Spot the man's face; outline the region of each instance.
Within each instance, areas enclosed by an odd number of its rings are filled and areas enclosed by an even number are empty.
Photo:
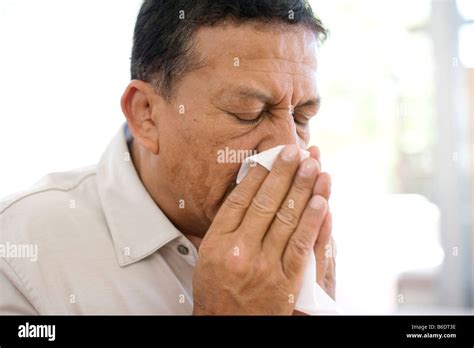
[[[269,27],[265,30],[257,30],[252,23],[238,26],[231,25],[200,29],[196,35],[196,49],[198,54],[205,58],[205,66],[185,75],[176,87],[172,100],[163,108],[156,108],[158,123],[160,153],[158,157],[161,179],[167,185],[166,192],[174,194],[177,202],[183,198],[188,222],[192,222],[197,234],[204,234],[212,221],[224,199],[233,188],[240,163],[222,163],[222,159],[228,162],[238,162],[240,154],[252,152],[261,152],[277,145],[295,143],[304,149],[309,145],[309,118],[317,113],[319,98],[316,85],[317,41],[315,35],[303,27]]]

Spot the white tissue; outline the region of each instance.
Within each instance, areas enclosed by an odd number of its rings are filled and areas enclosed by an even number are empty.
[[[310,315],[325,314],[339,314],[341,312],[336,303],[316,282],[316,261],[313,249],[310,253],[308,263],[305,269],[302,286],[294,308],[299,311]],[[250,167],[257,163],[265,167],[266,169],[271,170],[273,163],[282,149],[286,145],[280,145],[255,155],[248,157],[244,160],[238,173],[236,182],[239,184],[248,172]],[[302,161],[310,156],[309,152],[305,150],[300,150],[300,159]]]

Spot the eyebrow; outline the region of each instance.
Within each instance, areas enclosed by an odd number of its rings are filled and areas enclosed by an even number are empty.
[[[311,106],[319,107],[321,103],[321,98],[322,97],[318,96],[314,98],[312,98],[310,99],[301,104],[297,105],[296,106],[296,107],[300,107]]]
[[[272,96],[252,87],[244,86],[246,87],[241,87],[230,91],[229,95],[243,97],[247,98],[256,99],[262,102],[262,103],[269,104],[272,100]]]
[[[262,102],[262,103],[272,105],[272,96],[252,87],[244,86],[245,87],[238,88],[230,91],[229,94],[233,96],[245,97],[246,98],[256,99]],[[317,96],[306,101],[300,104],[295,106],[295,108],[303,107],[308,106],[314,106],[319,107],[321,103],[321,97]]]

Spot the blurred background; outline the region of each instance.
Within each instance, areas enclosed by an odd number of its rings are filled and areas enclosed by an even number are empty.
[[[338,300],[347,314],[449,314],[473,313],[474,291],[473,222],[471,153],[474,149],[471,133],[474,129],[474,0],[310,0],[313,10],[330,30],[330,36],[321,48],[319,82],[323,101],[320,113],[312,123],[312,143],[322,149],[323,170],[330,172],[333,178],[331,206],[334,216],[334,233],[338,247]],[[129,61],[134,23],[141,0],[42,0],[0,0],[0,197],[27,188],[48,172],[65,170],[97,162],[110,139],[124,120],[119,105],[120,96],[129,80]]]
[[[338,245],[338,298],[347,313],[472,313],[473,295],[473,255],[471,153],[474,148],[471,136],[474,123],[474,0],[417,0],[413,1],[371,0],[313,0],[312,7],[331,31],[331,35],[321,49],[320,84],[323,101],[320,115],[313,123],[313,141],[322,148],[323,168],[332,174],[334,192],[331,204],[334,215],[334,231]]]

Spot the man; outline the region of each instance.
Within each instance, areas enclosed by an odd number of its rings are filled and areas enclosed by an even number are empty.
[[[1,241],[5,251],[0,260],[0,314],[292,314],[310,251],[314,248],[318,265],[316,281],[334,298],[334,260],[327,251],[331,244],[331,215],[328,209],[330,176],[320,171],[320,156],[317,147],[308,148],[312,156],[300,163],[299,150],[307,148],[309,140],[309,119],[317,113],[319,105],[316,78],[318,41],[326,32],[305,1],[267,0],[220,1],[210,0],[146,0],[142,5],[135,28],[131,67],[132,79],[122,96],[121,105],[127,122],[112,141],[97,166],[47,176],[31,190],[4,200],[0,205]],[[263,151],[280,144],[286,144],[270,172],[256,165],[238,186],[234,182],[241,163],[216,161],[219,151]],[[37,247],[37,261],[15,252],[23,247]]]

